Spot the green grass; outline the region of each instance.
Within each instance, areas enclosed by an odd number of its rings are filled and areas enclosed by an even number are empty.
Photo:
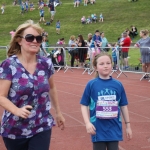
[[[50,26],[44,26],[42,23],[41,26],[49,33],[49,43],[52,45],[56,43],[58,39],[64,37],[67,44],[71,35],[75,35],[82,34],[85,40],[87,37],[87,33],[94,33],[95,30],[98,29],[105,32],[105,36],[106,36],[109,42],[116,42],[121,33],[127,28],[130,28],[131,25],[135,25],[138,29],[139,32],[142,29],[150,29],[149,24],[149,10],[150,0],[140,0],[137,2],[128,2],[128,0],[97,0],[95,5],[88,5],[87,7],[83,6],[83,2],[77,9],[73,7],[73,0],[61,0],[63,4],[60,6],[56,7],[56,13],[54,21]],[[8,45],[11,38],[9,32],[14,29],[18,28],[18,25],[29,19],[33,19],[35,22],[39,22],[39,10],[37,9],[32,12],[25,13],[24,16],[20,14],[20,6],[12,6],[12,1],[8,0],[1,0],[0,4],[6,3],[5,11],[4,15],[0,15],[0,45],[3,46]],[[87,16],[93,14],[91,13],[95,13],[99,16],[100,13],[103,13],[104,19],[104,23],[94,23],[86,25],[81,24],[80,20],[83,15],[87,17]],[[55,27],[56,21],[59,19],[61,23],[61,34],[59,35],[56,34]],[[45,8],[45,20],[49,21],[50,15],[49,11],[48,13],[48,8]],[[132,42],[136,42],[140,38],[138,35]],[[37,0],[32,0],[37,8]],[[139,58],[139,51],[136,51],[138,56]],[[130,55],[136,56],[132,52]]]

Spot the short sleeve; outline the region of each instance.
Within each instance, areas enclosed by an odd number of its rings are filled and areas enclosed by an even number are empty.
[[[139,45],[140,45],[141,39],[137,41],[136,44]]]
[[[121,98],[119,104],[119,106],[123,106],[128,105],[128,103],[126,93],[124,88],[122,84],[121,85]]]
[[[54,74],[55,70],[53,65],[51,59],[47,59],[47,61],[46,61],[48,65],[48,78],[49,78]]]
[[[10,60],[6,59],[8,60],[3,61],[0,66],[0,79],[10,80],[11,81],[13,77],[13,73],[15,70],[15,68],[10,64]]]
[[[90,97],[91,93],[90,88],[90,83],[88,83],[85,88],[81,99],[80,104],[87,106],[89,106],[90,102]]]

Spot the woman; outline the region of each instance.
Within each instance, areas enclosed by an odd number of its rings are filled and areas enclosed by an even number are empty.
[[[2,118],[1,127],[1,134],[3,138],[5,145],[8,150],[48,150],[50,144],[51,130],[54,120],[49,111],[50,111],[51,105],[50,101],[51,101],[55,110],[56,114],[56,121],[58,125],[61,129],[64,129],[64,122],[65,120],[62,115],[59,106],[56,89],[53,77],[54,69],[51,60],[47,58],[37,55],[42,41],[42,28],[37,24],[35,24],[30,20],[22,24],[18,27],[14,36],[10,43],[10,47],[8,51],[8,58],[1,63],[0,68],[0,104],[5,110]]]
[[[140,31],[140,35],[141,39],[135,44],[135,47],[140,47],[141,58],[142,64],[142,71],[146,73],[150,73],[150,51],[149,46],[150,48],[150,42],[149,31],[147,30],[142,30]],[[147,75],[143,78],[148,78],[149,76]]]
[[[78,47],[79,62],[80,62],[80,67],[83,67],[85,60],[87,56],[87,51],[86,44],[84,40],[82,35],[79,35],[77,40],[77,44],[79,48],[80,47],[79,49]]]
[[[73,34],[70,38],[69,43],[68,41],[68,46],[72,48],[68,48],[70,49],[68,51],[71,56],[71,67],[74,67],[74,64],[75,58],[78,59],[78,49],[76,48],[78,47],[75,40],[75,36]],[[77,61],[77,66],[75,67],[78,67],[78,60]]]
[[[101,32],[102,45],[101,46],[103,51],[104,51],[108,52],[109,50],[108,45],[108,41],[104,34],[104,32]]]

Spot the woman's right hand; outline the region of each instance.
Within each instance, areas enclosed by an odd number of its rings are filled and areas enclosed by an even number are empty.
[[[15,115],[22,118],[27,119],[28,117],[31,113],[31,111],[33,107],[30,105],[26,105],[20,108],[17,108],[16,112],[15,110]]]
[[[94,135],[96,134],[96,129],[92,123],[90,122],[86,124],[86,127],[87,133]]]

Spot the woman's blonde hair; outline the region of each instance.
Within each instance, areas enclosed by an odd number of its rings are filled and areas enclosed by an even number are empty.
[[[17,43],[20,42],[21,38],[21,37],[23,34],[24,30],[25,30],[30,27],[34,28],[41,36],[42,30],[42,29],[38,23],[35,23],[31,20],[27,20],[26,22],[20,25],[19,26],[16,30],[14,37],[12,38],[10,42],[10,46],[7,53],[8,57],[13,56],[11,55],[15,55],[21,53],[21,46]]]
[[[105,52],[101,52],[101,53],[96,55],[93,60],[93,66],[96,70],[97,67],[97,62],[98,58],[102,57],[103,56],[108,56],[110,59],[112,64],[112,59],[111,55]],[[98,71],[96,71],[95,76],[96,77],[98,77],[99,76]]]
[[[139,31],[144,34],[146,37],[149,33],[149,30],[146,29],[144,30]]]
[[[75,40],[75,36],[73,35],[69,37],[71,38],[70,39],[73,41]]]

